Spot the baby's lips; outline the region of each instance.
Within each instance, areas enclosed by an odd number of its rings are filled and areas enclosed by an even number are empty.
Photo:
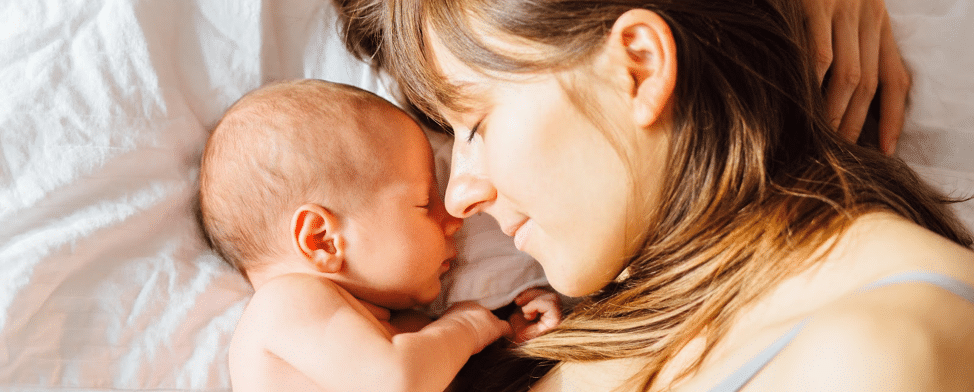
[[[441,274],[446,272],[451,268],[455,261],[455,257],[451,257],[443,261],[441,265]]]

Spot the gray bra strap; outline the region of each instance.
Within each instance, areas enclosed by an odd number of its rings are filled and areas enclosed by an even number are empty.
[[[804,326],[808,323],[808,318],[798,324],[759,353],[748,362],[713,388],[710,392],[728,392],[740,390],[781,351],[798,335]],[[974,304],[974,287],[956,279],[942,274],[924,271],[912,271],[888,277],[872,283],[861,288],[856,291],[863,291],[894,284],[913,282],[924,282],[934,284],[955,294]]]
[[[793,340],[807,323],[807,319],[798,324],[759,353],[727,378],[710,390],[712,392],[726,392],[737,391],[743,387],[781,351]]]
[[[924,282],[936,285],[974,304],[974,288],[966,283],[946,275],[925,271],[912,271],[885,278],[863,287],[860,291],[869,290],[888,285],[912,282]]]

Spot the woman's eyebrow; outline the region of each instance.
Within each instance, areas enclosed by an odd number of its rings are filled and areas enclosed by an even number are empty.
[[[447,77],[445,81],[463,95],[467,95],[473,93],[479,93],[486,89],[485,82],[462,77],[458,78],[451,78]]]
[[[451,80],[447,82],[454,88],[462,95],[466,95],[473,91],[478,89],[478,85],[474,82],[465,80],[461,80],[453,81]]]
[[[478,110],[483,108],[484,104],[484,98],[488,90],[487,85],[473,81],[464,79],[456,80],[447,79],[447,83],[456,95],[457,101],[453,103],[459,105],[450,109],[454,111],[458,111]]]

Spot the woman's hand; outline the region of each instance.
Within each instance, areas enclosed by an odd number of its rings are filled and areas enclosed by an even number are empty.
[[[832,124],[844,138],[852,142],[856,141],[862,128],[873,97],[879,88],[880,92],[879,145],[883,152],[890,155],[894,152],[903,124],[910,79],[892,34],[889,17],[883,0],[803,0],[811,32],[812,48],[816,63],[816,70],[821,83],[831,67],[831,77],[826,89],[828,113]]]
[[[520,293],[514,300],[515,304],[520,307],[520,312],[515,311],[509,318],[514,334],[512,341],[519,344],[531,339],[557,326],[561,321],[561,302],[559,297],[552,291],[540,288],[531,288]]]

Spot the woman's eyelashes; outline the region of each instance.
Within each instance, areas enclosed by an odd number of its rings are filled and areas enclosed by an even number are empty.
[[[471,128],[469,134],[467,138],[467,143],[472,142],[473,139],[477,133],[483,121],[482,120],[478,122]]]

